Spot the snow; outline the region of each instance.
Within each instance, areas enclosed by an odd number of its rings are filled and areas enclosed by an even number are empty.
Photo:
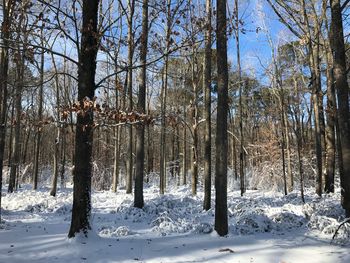
[[[32,191],[28,185],[13,194],[3,193],[3,221],[0,227],[0,262],[122,262],[285,262],[350,262],[350,251],[349,246],[350,228],[347,224],[340,230],[334,243],[332,237],[337,227],[344,219],[344,212],[339,204],[340,194],[336,193],[318,198],[311,189],[306,191],[306,205],[302,204],[300,196],[296,191],[286,196],[275,192],[249,191],[241,198],[239,191],[230,191],[228,198],[229,234],[225,237],[219,237],[213,229],[214,209],[207,211],[202,210],[203,195],[191,196],[189,187],[170,186],[169,192],[159,196],[157,187],[145,186],[145,207],[141,209],[133,208],[133,195],[127,195],[123,189],[115,193],[108,191],[92,191],[92,215],[91,219],[93,228],[88,238],[80,237],[72,239],[67,238],[70,222],[72,203],[72,186],[64,190],[59,190],[56,197],[49,196],[49,189],[44,187],[37,191]]]

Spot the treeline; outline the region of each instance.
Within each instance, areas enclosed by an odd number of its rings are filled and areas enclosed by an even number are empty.
[[[159,184],[159,193],[164,194],[170,181],[176,181],[177,185],[190,183],[193,195],[197,194],[199,183],[204,187],[203,210],[211,209],[211,188],[215,176],[216,204],[215,228],[221,236],[227,233],[226,199],[229,179],[239,181],[242,196],[247,188],[262,188],[265,184],[274,185],[286,193],[299,189],[304,203],[304,185],[314,186],[317,194],[334,192],[335,174],[339,174],[343,206],[346,216],[350,216],[350,169],[348,61],[347,57],[348,45],[344,37],[343,16],[347,14],[349,1],[306,0],[294,1],[265,1],[292,34],[291,40],[276,43],[261,14],[261,26],[256,26],[255,33],[265,36],[270,48],[271,60],[263,66],[263,78],[244,72],[240,49],[242,33],[246,35],[249,27],[242,14],[244,9],[237,0],[232,3],[207,0],[197,4],[187,0],[141,1],[130,0],[86,1],[22,1],[4,0],[0,6],[2,11],[0,77],[0,156],[1,186],[3,177],[10,193],[25,183],[31,183],[36,190],[45,179],[51,180],[51,195],[56,196],[58,182],[62,188],[68,180],[74,182],[74,196],[70,237],[82,231],[86,234],[90,228],[91,189],[116,191],[123,186],[127,194],[134,193],[134,207],[144,207],[143,182]],[[226,60],[228,40],[235,44],[235,62]],[[49,178],[44,177],[43,169],[49,172]]]

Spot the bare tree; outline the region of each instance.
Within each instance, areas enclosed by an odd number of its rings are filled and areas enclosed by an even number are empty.
[[[216,191],[215,208],[215,229],[220,236],[225,236],[228,232],[227,203],[227,153],[228,149],[227,140],[227,128],[228,106],[228,69],[227,58],[226,9],[227,0],[217,0],[217,27],[216,31],[217,39],[217,50],[218,92],[217,122],[216,135],[216,170],[215,187]]]
[[[86,107],[86,103],[94,99],[95,85],[96,59],[98,48],[98,43],[97,20],[99,0],[83,0],[82,15],[81,47],[79,51],[78,84],[78,98],[80,106],[83,111],[77,115],[77,119],[75,151],[74,179],[72,218],[68,238],[74,237],[77,233],[82,232],[86,237],[88,232],[91,228],[90,224],[91,206],[91,188],[92,166],[93,125],[93,113],[91,107]]]
[[[205,42],[204,68],[203,72],[204,72],[203,82],[205,110],[204,109],[205,127],[204,166],[204,200],[203,209],[208,211],[211,207],[211,171],[212,167],[211,162],[211,82],[211,70],[212,48],[211,49],[212,41],[212,36],[211,38],[212,30],[212,18],[212,9],[211,0],[206,0],[206,13],[207,17],[206,21]]]
[[[336,89],[339,108],[338,112],[339,126],[338,135],[340,139],[343,170],[340,175],[341,181],[342,205],[345,210],[346,217],[350,217],[350,135],[349,102],[349,88],[347,80],[346,60],[344,38],[342,15],[341,5],[339,0],[331,0],[331,34],[332,38],[330,42],[332,47],[334,63],[334,71],[335,89]]]
[[[145,114],[146,110],[146,75],[147,71],[146,66],[147,59],[148,29],[148,0],[143,0],[142,7],[142,29],[140,57],[140,61],[142,65],[141,71],[140,80],[137,109],[140,114]],[[137,125],[136,132],[136,167],[135,176],[134,207],[142,208],[144,204],[143,195],[144,164],[145,160],[145,151],[144,147],[145,137],[145,125],[142,123]]]

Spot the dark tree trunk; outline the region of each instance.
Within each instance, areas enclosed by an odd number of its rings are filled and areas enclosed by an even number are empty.
[[[136,162],[135,181],[134,202],[134,206],[140,208],[144,207],[143,186],[144,171],[145,153],[144,145],[145,137],[145,127],[144,123],[142,123],[137,125],[136,132]],[[138,102],[137,109],[140,114],[145,114],[146,108],[146,65],[147,55],[148,33],[148,0],[143,0],[142,9],[142,33],[141,40],[140,61],[142,65],[141,72],[138,98]]]
[[[2,7],[3,15],[2,19],[3,19],[1,27],[1,37],[2,45],[0,56],[0,223],[1,221],[1,211],[2,185],[3,169],[4,153],[6,141],[6,130],[7,108],[8,93],[7,91],[8,71],[9,59],[8,54],[8,50],[10,35],[10,27],[13,5],[15,1],[9,0],[7,2],[7,6]]]
[[[86,237],[88,232],[91,228],[90,224],[91,206],[91,189],[92,167],[93,124],[93,114],[92,110],[89,106],[81,113],[77,114],[77,123],[75,141],[75,157],[74,176],[73,203],[71,224],[68,236],[70,238],[74,237],[77,233],[82,232]],[[97,20],[99,0],[83,0],[81,47],[79,54],[78,83],[78,99],[81,107],[84,109],[84,102],[87,100],[93,100],[94,96],[95,86],[96,58],[98,49],[97,30]]]
[[[127,85],[129,104],[129,111],[133,111],[133,93],[132,89],[133,73],[132,65],[133,65],[134,41],[133,27],[133,23],[135,7],[135,0],[129,0],[128,5],[129,16],[128,19],[128,70]],[[132,193],[132,189],[133,167],[133,157],[132,153],[133,149],[133,130],[131,125],[128,125],[128,131],[129,135],[127,147],[127,171],[126,178],[126,193],[128,194]]]
[[[57,190],[57,184],[59,172],[59,152],[61,136],[60,117],[60,113],[59,109],[60,105],[60,97],[59,99],[60,92],[58,75],[57,75],[55,75],[55,80],[56,98],[57,112],[56,116],[57,120],[57,135],[54,142],[54,146],[53,165],[53,173],[52,184],[50,194],[52,196],[56,196]],[[55,61],[53,55],[52,58],[55,71],[56,74],[57,74],[57,69]]]
[[[165,118],[166,112],[166,101],[168,85],[168,67],[169,55],[168,53],[170,48],[171,26],[172,21],[171,16],[171,8],[172,0],[167,0],[167,17],[166,40],[166,46],[165,63],[163,71],[162,81],[163,81],[162,85],[161,96],[161,124],[160,147],[160,194],[164,194],[166,186],[166,155],[165,157],[166,151],[166,133],[165,135],[166,122]]]
[[[334,192],[334,184],[335,162],[335,123],[336,105],[334,83],[333,71],[332,54],[330,49],[329,51],[329,46],[327,46],[327,106],[326,112],[327,118],[327,123],[325,133],[326,131],[326,161],[325,190],[326,193]]]
[[[42,121],[43,109],[43,88],[44,82],[43,84],[44,78],[44,51],[42,50],[41,58],[40,71],[40,84],[38,98],[38,119],[36,135],[35,148],[34,162],[33,175],[33,188],[35,191],[38,187],[39,166],[39,162],[41,146],[42,132],[42,127],[38,124]],[[42,46],[44,44],[43,37],[43,27],[41,30],[41,42]],[[59,107],[59,105],[56,106]]]
[[[334,72],[335,88],[337,93],[338,105],[339,134],[338,135],[340,139],[343,170],[340,176],[341,182],[342,206],[345,210],[347,217],[350,217],[350,130],[349,107],[349,88],[347,80],[346,57],[345,50],[343,26],[341,8],[340,0],[330,0],[332,21],[331,23],[332,37],[333,38],[331,42],[334,59]]]
[[[228,76],[227,53],[226,15],[226,0],[217,0],[217,50],[218,94],[217,122],[216,133],[216,168],[215,187],[216,191],[215,208],[215,229],[220,236],[225,236],[228,232],[227,203],[227,153],[228,149],[227,140],[227,128],[228,106]]]
[[[318,52],[314,50],[310,50],[310,52],[315,54],[309,54],[313,57],[311,62],[312,66],[311,73],[312,71],[312,92],[314,115],[314,119],[315,129],[314,127],[315,135],[316,159],[317,164],[316,185],[316,192],[320,197],[322,194],[322,183],[323,169],[322,171],[323,166],[322,162],[323,158],[322,147],[322,135],[321,120],[322,122],[321,114],[324,114],[320,110],[320,95],[319,97],[321,86],[320,79],[320,75],[318,63],[319,58],[318,56]],[[318,46],[313,48],[318,49]]]
[[[182,184],[185,185],[187,184],[187,128],[185,124],[183,127],[183,164],[182,169],[183,167],[182,176]],[[186,108],[187,107],[183,106],[184,116],[184,120],[186,123],[186,116],[187,116],[186,112]]]
[[[211,46],[211,32],[212,34],[211,15],[212,11],[211,0],[206,0],[206,11],[207,19],[206,23],[205,42],[204,72],[204,76],[203,81],[205,108],[204,106],[205,129],[204,162],[204,198],[203,209],[208,211],[211,207],[211,59],[212,55]]]

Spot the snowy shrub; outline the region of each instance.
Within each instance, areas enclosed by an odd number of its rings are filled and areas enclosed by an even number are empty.
[[[105,227],[101,227],[99,233],[99,235],[106,237],[116,237],[127,236],[132,234],[132,231],[126,226],[121,226],[117,228],[113,227],[108,227],[109,226]]]
[[[300,227],[306,223],[306,221],[304,217],[297,215],[291,212],[283,212],[272,216],[272,220],[275,224],[274,225],[274,229],[279,230],[284,230],[288,229],[289,230]]]
[[[204,222],[203,223],[199,223],[199,224],[195,226],[194,233],[203,234],[208,234],[212,232],[213,230],[213,226],[211,224]]]
[[[44,212],[47,207],[44,203],[41,203],[33,205],[28,205],[24,210],[24,211],[32,213],[39,213]]]
[[[53,212],[59,215],[66,215],[71,213],[72,209],[72,205],[70,204],[65,204],[61,206],[59,206],[53,209]]]

